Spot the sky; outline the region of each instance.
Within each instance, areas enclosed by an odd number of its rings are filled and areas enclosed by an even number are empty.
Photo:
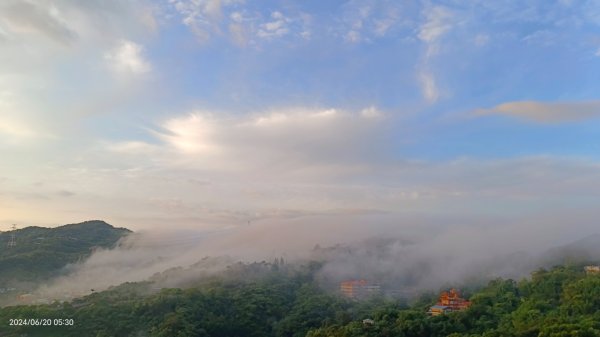
[[[454,1],[298,1],[202,0],[128,1],[10,0],[0,2],[0,231],[11,226],[53,226],[98,218],[133,230],[170,227],[223,230],[255,223],[319,219],[338,224],[358,217],[365,225],[381,216],[414,219],[452,219],[452,223],[496,220],[496,224],[534,217],[565,219],[564,226],[595,221],[600,193],[600,3],[596,1]]]

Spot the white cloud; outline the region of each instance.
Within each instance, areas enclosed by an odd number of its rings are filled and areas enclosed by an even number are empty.
[[[301,24],[299,30],[299,35],[302,39],[306,40],[310,40],[312,36],[312,27],[314,20],[313,16],[309,14],[305,13],[301,13],[299,17],[300,17],[300,20]]]
[[[113,49],[105,54],[105,59],[116,74],[121,75],[139,75],[147,73],[151,70],[151,64],[144,58],[142,46],[131,41],[125,40],[121,40]]]
[[[288,34],[290,31],[288,25],[291,21],[288,17],[284,16],[281,12],[277,11],[271,12],[271,17],[272,21],[266,22],[261,24],[259,30],[258,28],[257,36],[261,38],[266,38],[281,37]]]
[[[376,154],[371,147],[376,138],[375,130],[383,115],[373,106],[356,113],[352,113],[333,109],[287,109],[272,111],[244,117],[237,117],[198,112],[165,121],[155,135],[165,143],[167,152],[174,150],[181,155],[176,162],[197,167],[216,169],[262,172],[267,175],[289,171],[301,171],[307,169],[329,170],[333,167],[345,167],[351,169],[365,158]]]
[[[233,11],[229,16],[231,22],[228,27],[228,29],[232,42],[239,47],[244,47],[256,43],[253,39],[255,33],[253,32],[255,19],[243,11]]]
[[[341,14],[341,23],[335,29],[346,42],[353,43],[370,42],[388,35],[391,30],[403,25],[402,19],[400,13],[404,11],[403,4],[399,2],[356,1],[348,1],[343,7],[343,11]]]
[[[361,36],[359,32],[352,30],[345,35],[345,40],[348,42],[353,43],[357,43],[361,41]]]
[[[361,4],[356,7],[350,4],[347,21],[350,27],[348,31],[344,37],[345,41],[352,43],[357,43],[362,41],[363,39],[361,32],[365,25],[365,21],[368,20],[372,13],[372,8],[367,4]]]
[[[234,3],[234,1],[208,0],[189,1],[181,0],[172,0],[170,2],[175,10],[180,14],[182,23],[189,27],[196,35],[201,42],[207,41],[215,31],[218,32],[222,17],[222,6]]]
[[[222,8],[222,4],[230,4],[232,1],[210,0],[188,1],[179,1],[171,0],[170,2],[178,12],[182,14],[182,19],[185,24],[190,25],[199,22],[203,22],[211,20],[217,20],[221,18]]]
[[[430,71],[422,70],[419,74],[418,78],[424,98],[429,102],[432,103],[437,101],[439,97],[439,91],[434,74]]]
[[[127,2],[115,0],[98,1],[94,0],[81,2],[65,0],[46,1],[12,0],[0,1],[0,30],[5,37],[17,45],[22,44],[32,46],[36,49],[41,47],[48,48],[59,45],[63,47],[76,48],[80,45],[102,45],[116,36],[139,35],[144,35],[149,31],[154,31],[158,28],[155,18],[155,7],[144,0],[134,0]]]
[[[175,0],[170,2],[184,25],[188,26],[201,43],[206,43],[215,37],[227,36],[238,47],[255,46],[262,40],[267,41],[279,39],[284,37],[291,38],[301,38],[305,40],[310,38],[310,28],[311,16],[302,12],[285,13],[280,10],[272,10],[265,14],[262,9],[244,5],[243,1],[233,0],[205,0],[191,1]]]
[[[364,117],[365,118],[379,118],[383,116],[383,115],[376,107],[372,106],[369,107],[361,110],[360,115]]]
[[[438,100],[440,95],[436,77],[431,68],[430,64],[433,58],[439,53],[441,40],[444,35],[445,35],[454,27],[456,19],[455,14],[447,8],[440,6],[435,6],[424,9],[425,21],[421,24],[417,37],[424,42],[426,49],[425,53],[418,67],[417,77],[423,96],[429,103],[433,103]]]
[[[528,44],[532,44],[541,46],[546,47],[552,46],[557,44],[558,42],[557,40],[558,34],[552,31],[546,30],[539,30],[534,32],[523,37],[522,40]]]
[[[144,0],[125,2],[112,0],[102,1],[17,1],[9,0],[0,2],[0,92],[0,121],[4,142],[10,141],[12,145],[21,144],[43,145],[48,138],[56,139],[79,128],[80,117],[91,111],[106,111],[124,101],[135,87],[128,83],[126,88],[104,71],[106,59],[102,56],[114,57],[114,68],[137,72],[147,71],[148,62],[135,57],[135,48],[129,50],[129,58],[127,62],[128,51],[123,49],[121,55],[110,49],[125,36],[141,40],[148,34],[153,12]]]
[[[362,117],[367,118],[379,118],[383,117],[383,113],[380,111],[374,106],[370,106],[370,107],[363,109],[360,113]]]
[[[175,148],[185,153],[196,153],[207,154],[214,153],[218,148],[215,137],[215,133],[219,132],[222,126],[220,121],[214,119],[209,116],[200,114],[191,114],[185,117],[170,119],[161,126],[166,132],[158,134],[160,137]]]
[[[399,160],[392,152],[398,149],[397,144],[384,143],[390,132],[401,133],[399,129],[389,130],[384,115],[375,107],[368,107],[353,113],[336,109],[281,109],[245,116],[197,112],[165,120],[153,134],[158,142],[153,144],[137,140],[109,145],[108,167],[114,168],[115,163],[132,168],[125,173],[118,170],[99,181],[90,190],[101,191],[108,186],[129,185],[126,195],[134,201],[142,214],[146,204],[140,198],[157,189],[164,200],[180,200],[182,216],[198,219],[234,219],[271,217],[279,209],[291,214],[313,214],[335,209],[346,211],[352,209],[413,212],[426,211],[431,214],[495,215],[502,210],[511,209],[510,216],[542,209],[566,200],[578,201],[580,197],[600,198],[598,181],[598,163],[582,159],[547,157],[530,157],[501,160],[458,159],[442,162]],[[91,166],[103,167],[94,163],[99,155],[92,153]],[[158,209],[153,209],[156,215],[169,216]],[[189,183],[193,180],[207,181],[200,185]],[[78,189],[68,188],[78,195],[83,195]]]
[[[448,9],[441,6],[434,6],[425,10],[425,21],[421,26],[418,33],[418,37],[428,45],[433,46],[446,34],[451,30],[454,25],[454,14]]]
[[[393,11],[394,12],[391,12],[389,16],[383,19],[378,19],[374,21],[374,32],[376,36],[381,37],[385,36],[386,34],[393,25],[397,23],[398,18],[397,14]]]
[[[240,12],[234,12],[232,13],[231,13],[230,17],[233,22],[240,23],[244,21],[244,18],[242,13]]]

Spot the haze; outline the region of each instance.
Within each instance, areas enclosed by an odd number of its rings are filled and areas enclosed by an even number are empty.
[[[494,258],[518,251],[533,253],[594,234],[600,199],[600,97],[600,4],[594,1],[476,1],[466,4],[453,1],[142,1],[5,1],[0,4],[0,230],[11,226],[53,226],[96,218],[156,237],[219,236],[167,263],[131,275],[130,279],[141,279],[172,265],[191,263],[203,255],[220,254],[258,258],[306,253],[315,245],[353,244],[372,237],[410,238],[427,244],[407,252],[411,256],[431,255],[434,260],[453,251],[458,269],[479,263],[470,257]],[[333,274],[354,269],[343,265],[329,269]]]

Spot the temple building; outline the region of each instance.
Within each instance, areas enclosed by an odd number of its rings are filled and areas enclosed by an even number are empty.
[[[343,295],[349,298],[358,299],[363,298],[379,293],[381,290],[379,285],[371,284],[366,280],[360,279],[362,280],[350,280],[344,281],[340,283],[340,290]]]
[[[471,304],[471,302],[461,297],[459,291],[455,289],[449,289],[451,290],[442,292],[437,303],[429,309],[428,314],[432,316],[436,316],[450,312],[460,311],[468,308]]]

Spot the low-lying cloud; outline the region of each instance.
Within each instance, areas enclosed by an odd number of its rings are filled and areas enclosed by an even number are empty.
[[[597,230],[593,224],[598,215],[596,210],[582,211],[560,211],[521,217],[447,216],[392,214],[361,214],[338,216],[327,215],[260,221],[219,231],[181,231],[171,232],[156,230],[132,235],[114,249],[97,251],[85,262],[68,267],[69,275],[49,282],[36,291],[46,298],[63,298],[68,294],[80,296],[126,282],[155,279],[155,287],[182,286],[222,271],[235,262],[271,261],[275,258],[284,257],[288,263],[305,263],[311,259],[325,262],[317,277],[324,287],[335,288],[340,280],[362,278],[382,284],[386,289],[408,294],[426,290],[436,290],[442,286],[480,283],[496,277],[521,278],[536,268],[560,262],[560,255],[547,255],[548,250],[594,234]],[[177,272],[158,274],[177,267]]]

